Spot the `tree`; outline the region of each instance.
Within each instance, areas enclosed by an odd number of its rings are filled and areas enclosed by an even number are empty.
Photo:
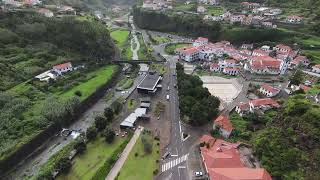
[[[104,109],[104,115],[107,119],[110,123],[112,121],[114,117],[114,113],[112,109],[108,107]]]
[[[122,103],[121,103],[118,101],[114,101],[111,106],[113,110],[114,114],[119,114],[122,109]]]
[[[112,143],[115,137],[115,133],[114,130],[108,127],[108,128],[105,129],[104,134],[104,135],[106,142],[110,144],[111,143]]]
[[[83,96],[82,95],[81,91],[77,90],[77,92],[76,90],[74,94],[79,97]]]
[[[289,79],[291,83],[291,84],[298,85],[303,81],[303,72],[301,70],[297,70]]]
[[[85,144],[84,140],[78,140],[74,145],[74,149],[76,149],[78,153],[83,153],[86,149],[86,142]]]
[[[101,116],[96,116],[95,119],[95,126],[99,132],[106,128],[107,122],[106,118],[105,118]]]
[[[87,130],[86,132],[86,136],[88,140],[92,140],[96,138],[97,134],[97,130],[94,126],[90,126]]]
[[[71,167],[72,165],[71,166],[71,161],[68,157],[64,157],[60,159],[55,166],[55,169],[59,171],[61,173],[67,173]]]

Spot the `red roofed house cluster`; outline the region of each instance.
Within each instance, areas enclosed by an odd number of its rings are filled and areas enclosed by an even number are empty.
[[[222,114],[219,116],[214,120],[213,127],[214,130],[218,129],[220,134],[225,138],[228,138],[230,135],[233,129],[234,129],[232,124],[227,116],[227,115]]]
[[[241,152],[238,150],[244,145],[240,143],[232,143],[219,139],[217,139],[207,135],[203,135],[200,140],[200,150],[202,159],[205,166],[206,171],[210,180],[272,180],[271,176],[265,169],[261,168],[255,168],[249,167],[245,164],[240,155]]]
[[[270,98],[265,98],[261,99],[256,99],[249,101],[250,111],[250,112],[254,112],[256,110],[263,110],[263,111],[273,108],[279,108],[280,106],[276,101]]]
[[[273,97],[277,95],[280,91],[280,89],[275,88],[267,84],[263,84],[260,88],[259,91],[263,94],[268,97]]]
[[[320,73],[320,64],[319,64],[312,66],[312,72],[316,73]]]

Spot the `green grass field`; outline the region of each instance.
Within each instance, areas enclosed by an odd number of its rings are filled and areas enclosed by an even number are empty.
[[[189,44],[179,43],[175,44],[171,44],[166,46],[165,48],[165,52],[168,54],[174,54],[174,51],[178,48],[186,47],[190,45]]]
[[[97,139],[87,144],[87,149],[83,154],[79,155],[78,155],[74,158],[72,167],[69,172],[68,174],[64,175],[58,176],[57,180],[82,180],[91,179],[95,173],[103,164],[106,159],[110,157],[113,153],[122,143],[125,139],[126,138],[116,138],[114,142],[111,144],[106,143],[104,137],[97,137]]]
[[[83,100],[85,99],[93,93],[96,89],[110,80],[114,72],[117,70],[118,66],[114,65],[110,65],[103,67],[96,71],[92,72],[88,74],[89,78],[90,76],[93,77],[86,82],[79,84],[81,85],[76,86],[71,89],[67,91],[62,94],[61,95],[65,97],[70,97],[75,95],[73,94],[77,91],[79,91],[82,93],[81,100]]]
[[[130,153],[129,156],[121,170],[117,180],[149,180],[153,179],[153,171],[157,170],[159,165],[155,160],[159,159],[159,154],[156,152],[159,150],[159,146],[156,144],[160,141],[153,140],[152,139],[153,143],[152,153],[148,154],[145,153],[141,139],[141,135],[140,137]],[[151,135],[146,134],[147,138],[152,138]],[[136,157],[135,155],[137,152],[138,156]]]
[[[221,7],[209,6],[205,6],[207,9],[207,13],[205,14],[208,14],[213,15],[211,14],[215,15],[219,15],[223,14],[225,10],[223,10],[225,9]]]
[[[315,64],[320,64],[320,51],[318,50],[303,50],[302,53],[304,55],[311,57],[311,62]]]
[[[114,39],[118,48],[122,48],[125,45],[129,35],[129,31],[125,29],[118,29],[113,31],[109,34],[111,35],[112,39]]]

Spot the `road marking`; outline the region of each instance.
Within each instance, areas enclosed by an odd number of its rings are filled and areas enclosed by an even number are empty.
[[[179,155],[172,155],[170,156],[176,157]]]
[[[188,156],[188,154],[186,154],[173,160],[169,162],[167,162],[161,166],[161,171],[163,172],[168,170],[187,160]],[[185,166],[180,166],[178,168],[180,167],[181,168]]]

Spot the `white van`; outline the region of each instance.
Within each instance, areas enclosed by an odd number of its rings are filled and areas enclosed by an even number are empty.
[[[170,96],[168,95],[166,95],[166,99],[169,100]]]

